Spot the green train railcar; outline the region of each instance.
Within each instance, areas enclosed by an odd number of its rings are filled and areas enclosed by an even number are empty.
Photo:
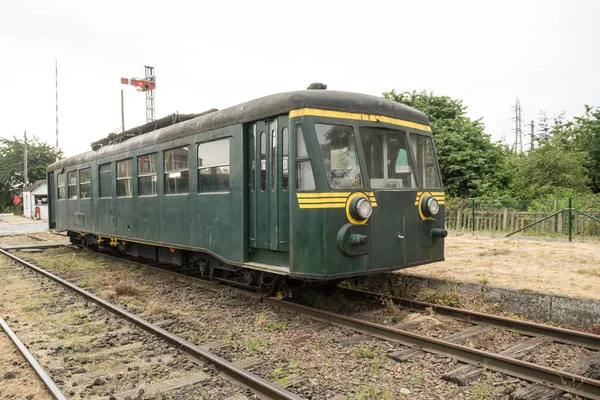
[[[48,167],[50,228],[68,231],[72,241],[89,247],[112,246],[130,254],[195,269],[207,278],[227,280],[267,290],[290,278],[302,280],[332,280],[384,272],[444,260],[444,193],[428,119],[423,113],[395,102],[368,95],[326,90],[315,84],[316,89],[276,94],[210,113],[53,163]]]

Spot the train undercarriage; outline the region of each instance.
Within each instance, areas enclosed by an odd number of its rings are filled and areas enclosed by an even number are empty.
[[[133,242],[90,234],[68,231],[68,235],[72,244],[95,252],[101,249],[128,255],[133,257],[145,259],[181,273],[197,276],[207,280],[227,283],[236,286],[244,287],[269,296],[282,292],[290,298],[292,294],[289,284],[294,283],[300,283],[289,279],[288,276],[226,263],[211,254]]]

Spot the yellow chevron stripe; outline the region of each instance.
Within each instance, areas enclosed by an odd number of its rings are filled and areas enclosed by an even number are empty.
[[[303,209],[314,208],[345,208],[345,204],[339,203],[321,203],[317,204],[299,204],[299,208]],[[372,203],[372,207],[377,207],[377,203]]]
[[[325,192],[323,193],[297,193],[297,197],[300,198],[311,198],[330,197],[346,197],[350,195],[350,192]]]
[[[298,199],[299,204],[316,203],[333,203],[333,202],[337,203],[341,203],[345,204],[346,200],[346,198],[317,198],[313,199],[305,198],[300,198],[302,199]]]
[[[299,208],[303,209],[306,208],[345,208],[345,204],[343,203],[321,203],[319,204],[301,204],[300,203]]]
[[[335,118],[356,120],[372,122],[381,122],[431,132],[430,126],[413,122],[385,116],[368,114],[343,112],[326,110],[311,108],[304,108],[290,111],[289,117],[292,118],[303,116],[315,116],[331,118]]]

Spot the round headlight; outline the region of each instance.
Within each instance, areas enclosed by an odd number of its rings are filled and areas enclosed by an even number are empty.
[[[372,210],[372,206],[369,200],[365,198],[360,198],[356,203],[355,209],[356,211],[357,216],[361,219],[365,220],[371,216]]]
[[[431,216],[435,216],[439,211],[439,205],[438,201],[435,198],[431,197],[427,199],[426,206],[427,210],[430,215]]]

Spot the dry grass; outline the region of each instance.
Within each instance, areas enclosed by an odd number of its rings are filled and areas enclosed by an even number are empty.
[[[50,399],[52,398],[46,391],[43,385],[32,370],[5,333],[0,328],[0,397],[6,399],[11,398],[23,399],[32,394],[34,399]],[[16,378],[3,380],[2,376],[9,371],[16,373]]]
[[[412,268],[399,272],[444,279],[509,287],[517,289],[538,291],[600,300],[600,271],[597,267],[600,263],[600,242],[551,242],[521,239],[492,238],[468,234],[449,235],[446,240],[446,261]],[[449,305],[453,302],[450,297],[444,302]]]
[[[116,284],[115,284],[112,289],[113,289],[114,293],[117,297],[139,297],[141,293],[140,292],[139,290],[130,284],[125,282],[120,282]]]

